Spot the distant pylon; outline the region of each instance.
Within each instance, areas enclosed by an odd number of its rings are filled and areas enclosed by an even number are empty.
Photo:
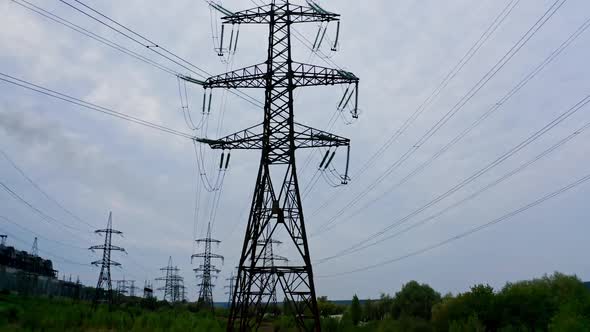
[[[191,255],[191,260],[194,258],[203,258],[203,264],[194,270],[197,274],[197,278],[200,279],[199,287],[198,304],[209,309],[213,310],[213,297],[212,292],[214,285],[212,282],[212,278],[217,278],[217,274],[221,271],[211,264],[211,259],[220,259],[223,264],[224,257],[220,255],[211,252],[211,244],[214,243],[219,244],[221,241],[211,238],[211,222],[208,225],[206,238],[198,239],[195,242],[204,244],[204,252]]]
[[[164,292],[164,299],[172,303],[182,302],[185,298],[184,293],[184,279],[179,275],[179,271],[178,267],[173,266],[172,259],[170,255],[167,267],[160,268],[161,271],[165,272],[165,276],[154,279],[160,281],[164,281],[165,285],[157,289]]]
[[[288,258],[274,254],[273,246],[282,244],[282,242],[274,239],[270,237],[271,232],[267,226],[267,232],[266,236],[269,239],[261,240],[259,241],[259,245],[264,246],[264,250],[262,266],[273,268],[275,267],[275,262],[277,261],[288,262]],[[276,284],[275,275],[271,274],[264,277],[270,278],[267,283],[274,286],[269,289],[270,293],[269,295],[271,299],[270,302],[272,304],[273,310],[277,308],[278,303],[276,291]]]
[[[153,296],[153,288],[152,283],[146,280],[144,283],[143,298],[148,299],[152,298]]]
[[[35,257],[38,257],[38,240],[36,236],[34,239],[34,240],[31,251],[31,255]]]
[[[1,236],[0,234],[0,246],[4,247],[5,246],[6,246],[7,235],[2,234]]]
[[[237,279],[236,275],[235,277],[233,271],[228,279],[227,277],[226,280],[229,284],[223,287],[226,289],[228,289],[229,290],[224,293],[229,296],[228,299],[228,305],[231,305],[231,302],[233,298],[233,291],[235,286],[235,280]]]
[[[104,233],[105,239],[104,244],[90,247],[89,250],[102,250],[103,252],[102,259],[92,262],[93,265],[97,266],[101,266],[100,272],[93,301],[93,305],[95,306],[100,302],[106,302],[110,305],[113,305],[113,294],[111,274],[111,266],[121,266],[121,264],[111,259],[111,251],[120,251],[125,252],[124,248],[112,245],[112,234],[117,234],[121,236],[122,232],[112,229],[112,212],[109,212],[107,227],[103,229],[96,230],[95,233],[101,235]]]

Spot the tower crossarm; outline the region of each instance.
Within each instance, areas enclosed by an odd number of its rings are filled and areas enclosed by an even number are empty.
[[[253,126],[237,132],[218,139],[212,139],[194,138],[198,142],[208,144],[213,149],[261,149],[263,146],[263,142],[262,123],[257,125]]]
[[[211,254],[203,253],[199,253],[191,255],[191,258],[203,258],[208,257],[212,259],[218,259],[222,260],[223,263],[224,259],[224,256],[217,254],[209,253]]]
[[[320,22],[327,22],[339,20],[340,15],[326,11],[317,5],[309,6],[296,5],[288,3],[282,4],[270,4],[257,7],[236,12],[221,18],[222,22],[226,24],[270,24],[273,18],[277,21],[277,18],[285,17],[289,17],[291,23]]]
[[[98,229],[100,230],[95,230],[95,233],[106,233],[119,234],[123,234],[123,232],[117,230],[111,229]]]
[[[274,68],[275,73],[270,73],[274,75],[273,86],[286,86],[291,83],[294,87],[319,86],[342,84],[358,84],[359,78],[352,73],[344,70],[319,66],[305,63],[292,62],[292,71],[293,79],[290,83],[286,75],[277,75],[281,68]],[[243,88],[265,88],[267,84],[269,72],[266,63],[261,63],[210,77],[204,81],[197,80],[187,76],[179,75],[180,78],[189,82],[201,85],[205,88],[226,88],[230,89]]]
[[[293,83],[296,87],[313,86],[333,85],[340,84],[358,84],[359,78],[352,73],[341,69],[337,69],[319,66],[305,63],[293,62],[292,66],[293,70]]]
[[[97,245],[90,247],[89,246],[89,250],[105,250],[109,248],[110,248],[110,251],[120,251],[125,252],[125,249],[121,247],[112,245],[108,246],[105,246],[104,244],[102,245]]]
[[[198,142],[207,144],[213,149],[263,149],[263,141],[262,124],[260,124],[234,133],[218,139],[214,139],[194,138]],[[350,140],[346,138],[304,125],[295,123],[294,128],[295,148],[337,147],[350,145]]]
[[[294,128],[294,135],[296,148],[305,148],[328,147],[350,146],[350,139],[339,136],[301,124],[295,123]]]
[[[91,262],[92,265],[99,266],[103,264],[110,264],[112,266],[121,266],[121,264],[115,261],[111,260],[106,261],[106,262],[101,259],[102,260],[98,260]]]

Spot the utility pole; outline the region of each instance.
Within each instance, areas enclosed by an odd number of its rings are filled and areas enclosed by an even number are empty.
[[[211,259],[220,259],[223,264],[224,257],[220,255],[212,253],[212,243],[219,244],[221,241],[211,238],[211,222],[208,225],[206,238],[196,240],[196,242],[200,244],[204,244],[204,252],[191,255],[191,260],[194,258],[203,258],[203,264],[194,270],[197,274],[197,278],[200,278],[198,299],[197,303],[201,306],[205,307],[210,310],[213,310],[213,297],[212,293],[214,285],[212,282],[212,278],[217,278],[217,274],[221,271],[211,263]]]
[[[31,255],[35,257],[37,257],[39,256],[38,245],[38,240],[36,236],[34,239],[34,240],[31,251]]]
[[[339,22],[339,15],[326,11],[310,0],[308,6],[292,5],[289,0],[271,0],[270,4],[242,11],[232,12],[217,5],[216,9],[223,12],[222,24],[262,24],[268,26],[268,54],[265,62],[208,78],[203,81],[180,75],[182,79],[203,86],[207,97],[207,89],[222,88],[228,89],[249,88],[265,88],[264,114],[262,123],[218,139],[194,139],[199,142],[207,144],[213,149],[229,150],[236,149],[261,149],[261,159],[239,263],[237,279],[228,321],[228,331],[246,331],[257,330],[272,299],[272,290],[280,285],[299,329],[308,329],[306,321],[311,319],[314,332],[321,329],[314,282],[295,161],[295,150],[305,148],[321,148],[334,149],[345,146],[349,154],[350,144],[349,139],[294,122],[293,92],[296,88],[342,84],[348,85],[345,95],[346,104],[353,98],[352,117],[358,117],[358,78],[351,72],[292,61],[291,53],[291,28],[293,24],[315,22]],[[274,238],[283,238],[281,234],[296,254],[291,260],[302,264],[264,265],[264,257],[269,241]],[[342,180],[343,184],[348,180],[348,160],[346,170]]]
[[[104,229],[95,230],[95,234],[104,235],[105,239],[104,244],[90,247],[89,250],[93,251],[96,250],[102,250],[103,254],[101,259],[91,263],[96,266],[101,266],[100,272],[93,301],[94,308],[100,302],[107,302],[110,307],[113,303],[113,294],[111,274],[111,266],[121,266],[121,264],[111,259],[111,251],[117,251],[126,252],[124,248],[112,245],[112,234],[122,235],[122,232],[112,228],[112,212],[109,212],[107,227]]]

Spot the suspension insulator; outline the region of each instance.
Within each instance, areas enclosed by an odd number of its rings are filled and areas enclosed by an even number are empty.
[[[233,42],[234,36],[234,26],[232,23],[232,28],[230,38],[228,49],[228,51],[230,54],[232,50],[231,50]]]
[[[327,150],[318,168],[321,169],[325,162],[329,154],[330,150]]]
[[[204,115],[205,111],[207,95],[207,90],[205,87],[204,92],[203,99],[202,112]]]
[[[226,169],[227,169],[229,164],[231,155],[231,150],[230,153],[229,151],[226,159],[225,168]]]
[[[337,21],[337,23],[336,34],[334,43],[331,49],[333,51],[337,51],[338,41],[339,41],[340,25],[340,21]]]
[[[319,50],[324,39],[325,35],[327,31],[327,26],[326,26],[323,31],[322,35],[317,45],[316,50]]]
[[[335,155],[335,152],[337,151],[333,151],[324,168],[324,170],[328,168],[328,167],[332,161]]]
[[[208,107],[207,112],[209,115],[211,108],[212,98],[212,94],[213,90],[212,88],[209,95]]]
[[[235,53],[237,49],[239,34],[240,33],[239,26],[238,27],[238,28],[236,32],[236,35],[233,48],[233,53]]]
[[[223,50],[224,32],[225,25],[223,23],[221,27],[220,45],[218,53],[218,56],[222,56],[224,55]]]
[[[223,151],[220,158],[220,162],[219,169],[222,169],[223,168],[224,158],[224,153]]]
[[[349,91],[350,87],[350,85],[348,85],[337,107],[338,111],[339,110],[347,95]]]

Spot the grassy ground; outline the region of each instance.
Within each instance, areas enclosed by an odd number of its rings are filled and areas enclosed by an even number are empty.
[[[111,331],[185,331],[189,330],[194,331],[212,332],[225,330],[225,318],[217,318],[210,314],[192,312],[189,306],[163,307],[153,310],[144,309],[137,305],[120,306],[109,311],[107,307],[103,306],[93,310],[89,303],[72,301],[68,299],[30,298],[19,297],[14,295],[0,295],[0,331],[86,331],[90,332]]]

